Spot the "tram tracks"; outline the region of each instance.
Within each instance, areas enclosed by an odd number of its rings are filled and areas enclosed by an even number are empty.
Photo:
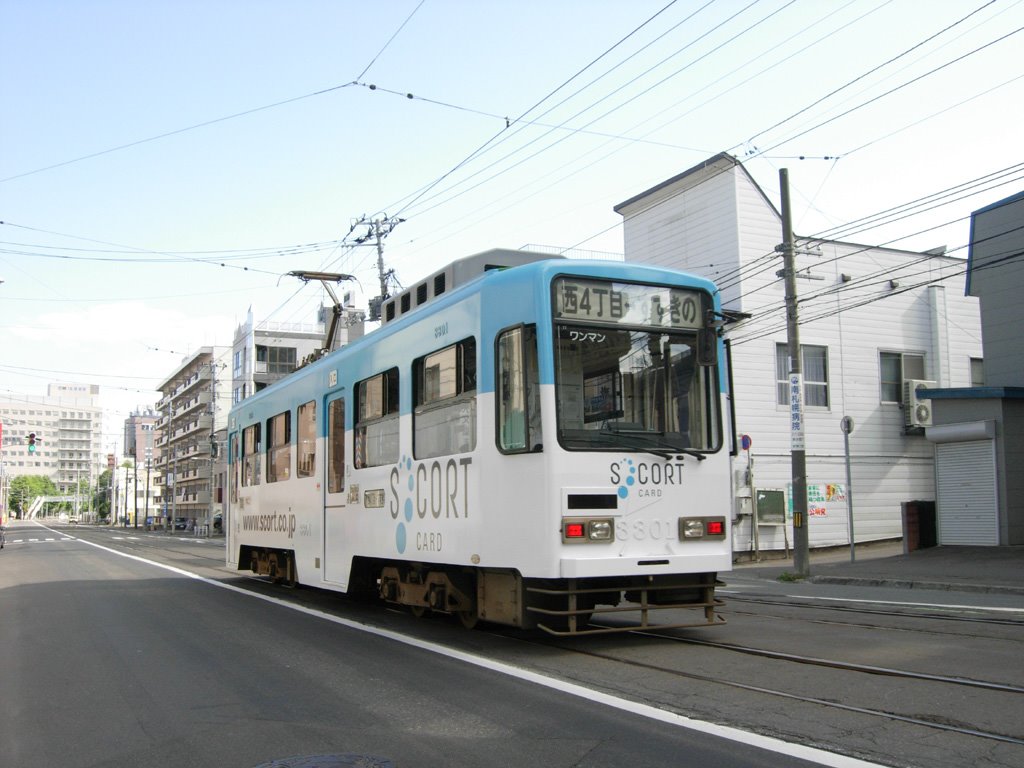
[[[617,657],[606,653],[576,648],[575,652],[591,657],[645,669],[654,670],[674,676],[795,701],[817,705],[859,714],[878,717],[947,732],[1024,746],[1024,737],[998,733],[968,726],[941,722],[937,719],[903,714],[891,711],[849,704],[825,698],[802,695],[747,683],[726,680],[698,673],[678,670],[667,670],[654,664]],[[925,679],[919,676],[900,675],[909,679]],[[890,675],[897,675],[898,671],[889,671]]]
[[[836,603],[818,604],[802,601],[770,599],[759,597],[745,597],[729,594],[726,604],[741,603],[760,606],[771,606],[809,610],[884,616],[888,618],[924,619],[959,623],[1004,626],[1024,628],[1024,619],[1018,619],[989,616],[971,616],[957,615],[946,612],[937,612],[933,609],[895,611],[892,606],[885,608],[870,608],[866,606],[843,605]],[[729,613],[756,616],[764,615],[756,613],[730,610]],[[896,628],[876,625],[861,625],[882,628]]]
[[[1024,735],[971,724],[943,715],[929,715],[854,703],[820,695],[810,695],[752,682],[745,682],[685,669],[674,669],[662,664],[625,657],[620,653],[555,642],[538,642],[590,658],[689,680],[768,696],[921,727],[942,732],[990,740],[1024,747]],[[647,630],[638,630],[628,634],[635,636],[772,659],[778,661],[883,677],[914,683],[964,687],[983,693],[992,693],[1011,697],[1018,709],[1021,705],[1016,697],[1024,695],[1024,686],[948,675],[934,674],[847,662],[747,646],[673,635]],[[927,703],[932,697],[921,696]]]
[[[991,742],[987,749],[1013,749],[1024,746],[1024,736],[1012,713],[1021,711],[1024,685],[946,674],[935,674],[879,665],[863,664],[756,647],[759,643],[732,643],[655,630],[638,630],[615,638],[637,637],[649,642],[635,644],[584,638],[567,641],[494,628],[486,633],[471,633],[430,622],[428,636],[457,647],[469,644],[475,653],[495,653],[499,658],[511,650],[483,642],[482,634],[537,648],[547,647],[608,665],[603,672],[585,663],[573,664],[559,673],[599,688],[611,686],[628,696],[650,701],[650,691],[657,691],[658,706],[673,708],[671,690],[700,697],[691,684],[670,685],[669,679],[690,681],[709,690],[720,687],[756,696],[835,711],[834,718],[849,717],[873,718],[922,729],[954,739],[959,736]],[[296,602],[329,603],[324,609],[338,613],[363,612],[359,604],[340,606],[314,589],[308,596],[254,580],[245,587]],[[380,614],[375,609],[362,618],[373,624],[383,623],[404,632],[418,632],[399,612]],[[921,624],[935,625],[937,618],[982,626],[991,623],[989,618],[942,615],[925,616],[916,613],[901,615],[900,620],[928,619]],[[742,721],[748,726],[778,732],[767,720],[760,724],[756,712],[766,705],[753,702]],[[516,663],[550,671],[551,654],[529,653]],[[640,680],[641,675],[608,672],[617,668],[642,670],[644,680],[662,680],[652,688],[638,682],[619,687],[624,679]],[[671,646],[684,644],[726,656],[672,653]],[[769,660],[772,666],[760,668],[728,661],[739,656]],[[893,616],[892,612],[861,607],[845,609],[845,613]],[[785,601],[785,607],[835,610],[844,606],[813,606]],[[787,672],[790,667],[775,664],[823,670],[821,674]],[[688,713],[700,717],[725,717],[705,714],[699,702]],[[857,683],[867,677],[892,683]],[[1019,626],[1020,622],[996,620],[996,624]],[[921,627],[917,630],[931,635],[937,627]],[[785,730],[793,738],[808,738],[804,735]],[[882,630],[894,628],[871,626],[862,629]],[[1012,642],[1017,638],[1005,637],[999,641]],[[862,746],[846,747],[859,753]]]

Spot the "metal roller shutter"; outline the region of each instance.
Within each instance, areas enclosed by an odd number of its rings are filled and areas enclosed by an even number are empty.
[[[995,447],[993,440],[976,440],[967,442],[939,443],[935,445],[937,491],[938,545],[999,545]]]

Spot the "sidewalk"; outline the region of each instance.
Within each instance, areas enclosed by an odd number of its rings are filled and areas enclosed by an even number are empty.
[[[857,545],[856,562],[850,562],[849,547],[810,552],[810,582],[870,586],[1011,594],[1024,594],[1024,546],[983,547],[963,546],[943,546],[922,549],[904,555],[902,541]],[[778,560],[763,560],[758,563],[736,563],[733,573],[773,580],[786,573],[794,573],[792,558]]]

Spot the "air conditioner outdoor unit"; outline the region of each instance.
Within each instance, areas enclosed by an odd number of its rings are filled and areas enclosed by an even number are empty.
[[[919,391],[925,389],[936,387],[936,382],[932,381],[906,379],[903,383],[903,399],[905,426],[910,427],[923,427],[932,425],[932,407],[930,398],[923,398],[919,396]]]

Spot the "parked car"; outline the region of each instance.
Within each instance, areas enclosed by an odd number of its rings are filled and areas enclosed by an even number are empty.
[[[188,530],[188,518],[182,517],[176,517],[174,521],[174,530]]]
[[[216,531],[222,531],[222,513],[217,513],[213,519],[213,529]]]

